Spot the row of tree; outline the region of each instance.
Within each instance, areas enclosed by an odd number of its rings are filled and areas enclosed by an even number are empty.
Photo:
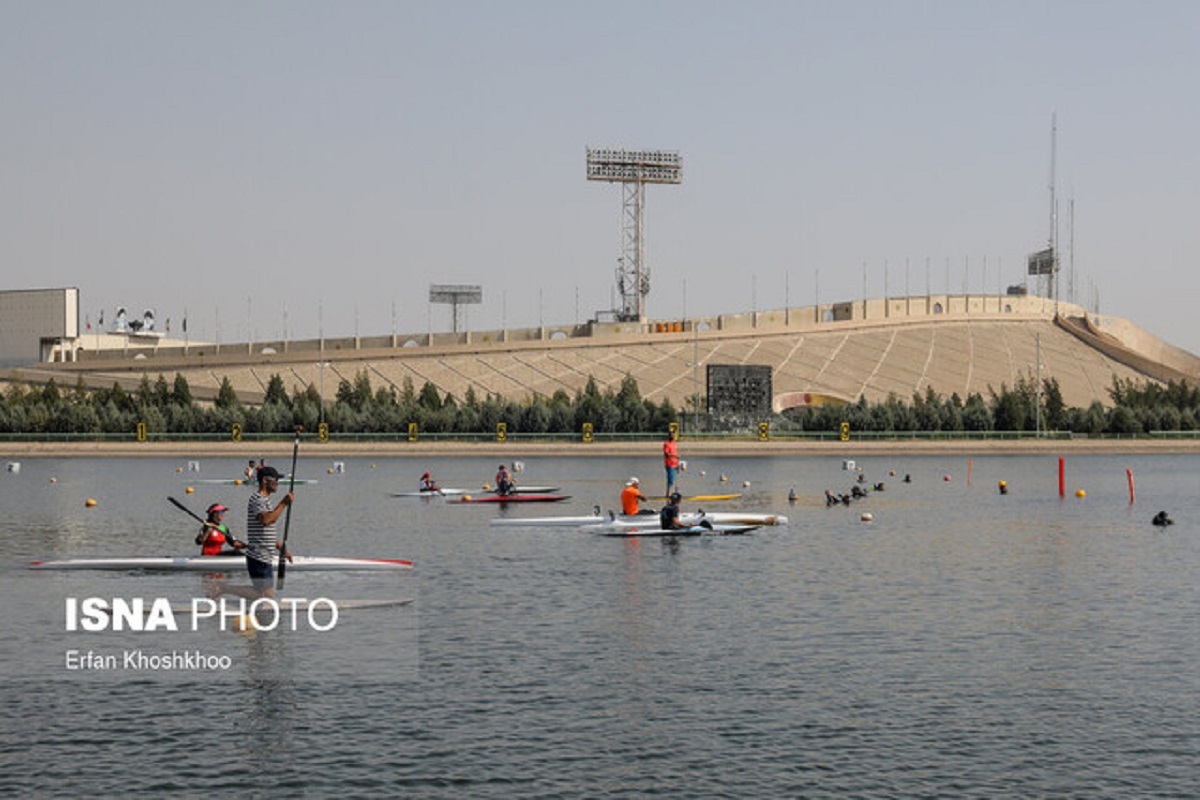
[[[226,377],[211,405],[196,403],[186,379],[177,373],[171,383],[160,374],[154,382],[144,375],[136,391],[127,392],[116,383],[109,389],[88,389],[81,380],[67,391],[51,381],[40,387],[13,382],[0,398],[0,434],[77,434],[130,433],[143,423],[148,433],[193,434],[227,434],[236,423],[247,433],[290,433],[298,424],[312,431],[323,421],[331,433],[404,434],[414,423],[422,433],[474,434],[495,432],[500,422],[513,434],[579,434],[588,424],[596,434],[662,433],[673,423],[708,431],[744,431],[769,421],[773,433],[838,431],[847,423],[853,431],[892,432],[1000,432],[1069,431],[1074,433],[1138,435],[1158,431],[1200,431],[1200,390],[1184,383],[1162,385],[1115,379],[1108,392],[1114,404],[1108,408],[1098,401],[1085,408],[1066,408],[1056,379],[1019,379],[1014,386],[961,398],[955,393],[946,398],[930,388],[906,401],[892,395],[886,401],[805,407],[776,414],[709,415],[694,408],[679,409],[643,398],[635,380],[628,375],[616,390],[601,391],[593,378],[574,397],[561,390],[548,397],[539,395],[520,403],[492,395],[480,399],[470,387],[460,400],[426,382],[418,392],[409,379],[401,386],[373,387],[365,369],[353,381],[341,380],[333,400],[325,403],[312,384],[289,394],[279,374],[270,377],[261,406],[244,406]]]

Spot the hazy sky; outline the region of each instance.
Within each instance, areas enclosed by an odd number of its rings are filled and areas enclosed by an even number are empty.
[[[1064,259],[1060,297],[1124,318],[1200,354],[1196,306],[1200,252],[1200,2],[901,2],[452,2],[0,2],[0,289],[79,286],[83,315],[95,324],[100,310],[153,308],[177,327],[186,310],[192,338],[232,340],[291,337],[390,334],[451,329],[450,308],[427,303],[430,283],[481,284],[485,300],[466,314],[470,329],[570,323],[617,306],[614,271],[620,250],[621,187],[585,180],[585,147],[656,148],[683,154],[684,184],[647,188],[648,316],[663,319],[856,299],[887,294],[995,291],[1025,280],[1025,256],[1045,246],[1050,230],[1050,117],[1056,113],[1059,237]]]

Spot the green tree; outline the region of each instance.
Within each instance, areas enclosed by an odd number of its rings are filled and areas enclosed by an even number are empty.
[[[279,374],[275,373],[269,378],[264,397],[264,405],[280,405],[290,408],[290,401],[283,380]]]
[[[230,411],[241,410],[241,403],[227,375],[222,380],[215,402],[215,407],[219,409]]]

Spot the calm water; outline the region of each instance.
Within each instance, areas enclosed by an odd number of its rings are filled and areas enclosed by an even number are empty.
[[[788,513],[792,524],[743,537],[636,542],[549,529],[489,528],[490,517],[586,513],[595,502],[610,508],[630,473],[657,492],[662,469],[652,453],[647,458],[526,459],[525,482],[561,484],[571,502],[499,509],[392,496],[430,467],[444,485],[474,487],[494,476],[492,459],[346,459],[344,474],[331,474],[332,459],[302,458],[299,472],[320,482],[299,488],[289,539],[296,553],[411,557],[417,569],[402,575],[289,572],[288,594],[342,598],[415,598],[409,607],[347,611],[333,632],[66,632],[64,597],[193,597],[204,591],[200,574],[46,573],[21,568],[30,559],[92,555],[189,553],[196,526],[165,500],[171,494],[199,511],[215,499],[227,503],[235,532],[243,533],[245,488],[197,482],[238,474],[240,460],[205,459],[199,473],[177,472],[188,460],[25,460],[18,474],[0,473],[0,562],[4,628],[0,692],[0,794],[35,796],[204,794],[445,797],[825,797],[1193,797],[1200,793],[1200,461],[1194,457],[1068,457],[1066,500],[1057,496],[1057,459],[1041,457],[858,458],[869,482],[886,481],[886,489],[848,508],[824,508],[823,489],[847,490],[854,480],[838,458],[690,459],[683,489],[708,494],[751,483],[744,501],[717,506]],[[123,651],[197,650],[230,657],[228,671],[81,671],[65,667],[66,650]],[[1149,524],[1161,508],[1178,522],[1163,530]],[[1135,473],[1138,500],[1131,507],[1125,469]]]

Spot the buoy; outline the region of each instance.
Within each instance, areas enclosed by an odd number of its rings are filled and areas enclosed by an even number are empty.
[[[489,484],[485,482],[480,488],[484,491],[490,491],[490,487],[491,488]]]
[[[185,493],[190,494],[194,493],[194,487],[188,485],[185,489]]]
[[[952,481],[952,477],[948,474],[944,474],[942,478],[944,482],[948,482]]]
[[[333,474],[334,471],[332,467],[328,467],[330,468],[327,468],[327,474]]]
[[[742,486],[744,488],[749,488],[751,485],[750,481],[746,480],[747,481],[743,481]]]
[[[376,467],[376,466],[373,462],[370,466],[370,469],[375,469]]]
[[[700,475],[702,477],[706,476],[706,472],[705,470],[701,470]]]
[[[863,522],[869,522],[873,521],[873,515],[869,512],[864,512],[859,519]]]
[[[721,482],[727,482],[728,478],[725,474],[721,474],[719,478],[720,483]]]
[[[246,614],[235,617],[231,623],[231,627],[234,631],[243,633],[252,634],[257,633],[258,627],[255,618],[250,614]]]
[[[1077,489],[1074,495],[1078,498],[1082,498],[1086,497],[1086,492],[1082,489]]]
[[[57,483],[57,478],[52,476],[49,480],[50,483],[53,484]]]
[[[897,473],[893,470],[889,470],[889,476],[890,476],[894,477],[896,474]]]
[[[183,472],[183,468],[181,467],[177,467],[176,470],[177,473],[181,473]]]
[[[471,495],[467,494],[463,494],[461,499],[460,502],[467,502],[471,500],[472,499]]]
[[[998,483],[998,489],[1000,494],[1007,494],[1008,492],[1006,481],[1000,480]]]
[[[95,507],[97,504],[97,500],[94,498],[87,498],[85,501],[85,506],[90,508],[91,507]]]
[[[234,481],[234,485],[238,485],[239,486],[243,484],[243,480],[241,479],[235,479]]]

